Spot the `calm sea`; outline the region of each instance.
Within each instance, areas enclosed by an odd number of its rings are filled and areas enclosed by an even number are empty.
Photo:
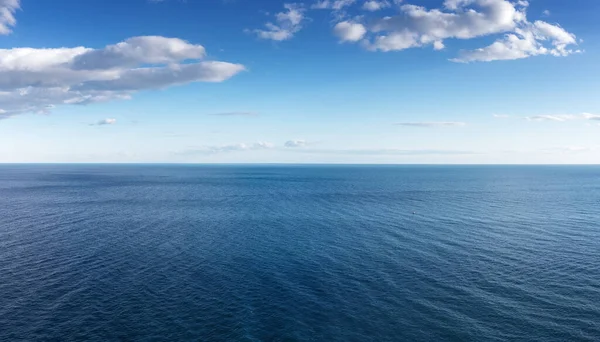
[[[113,341],[561,341],[600,341],[600,166],[230,166],[90,165],[1,165],[0,170],[0,341]]]

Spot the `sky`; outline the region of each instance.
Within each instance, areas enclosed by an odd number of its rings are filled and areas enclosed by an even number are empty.
[[[600,0],[308,0],[299,2],[272,0],[0,0],[0,163],[230,163],[561,164],[600,164],[600,21]]]

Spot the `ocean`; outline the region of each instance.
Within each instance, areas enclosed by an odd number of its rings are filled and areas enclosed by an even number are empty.
[[[600,341],[600,166],[418,166],[184,165],[0,165],[0,341],[481,341]]]

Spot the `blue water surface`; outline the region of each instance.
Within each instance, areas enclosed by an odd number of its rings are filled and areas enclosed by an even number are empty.
[[[600,341],[600,166],[385,166],[83,165],[0,165],[0,341],[179,341]]]

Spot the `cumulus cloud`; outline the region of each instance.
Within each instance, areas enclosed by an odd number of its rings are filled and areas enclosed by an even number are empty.
[[[538,115],[526,117],[527,120],[532,121],[548,121],[561,122],[577,120],[587,120],[600,121],[600,114],[583,113],[578,115],[569,114],[551,115]]]
[[[431,44],[451,38],[468,39],[512,30],[520,23],[526,21],[524,11],[517,9],[513,3],[505,0],[445,0],[443,9],[428,9],[424,7],[408,4],[400,6],[400,14],[395,16],[387,17],[377,20],[370,30],[377,35],[368,47],[374,50],[388,51],[399,50]]]
[[[396,123],[394,124],[400,126],[415,127],[457,127],[464,126],[467,124],[463,122],[401,122],[400,123]]]
[[[292,148],[303,147],[307,145],[307,142],[304,140],[290,140],[286,142],[285,142],[284,146],[287,148]]]
[[[342,42],[355,42],[361,40],[366,33],[366,28],[361,24],[348,21],[344,21],[335,25],[334,32]]]
[[[577,45],[576,37],[558,25],[542,21],[528,22],[526,15],[528,1],[490,0],[444,0],[442,8],[431,9],[411,4],[399,4],[398,15],[364,19],[370,24],[362,26],[366,31],[358,39],[348,40],[341,29],[333,32],[343,41],[360,41],[361,45],[372,51],[398,51],[411,48],[430,46],[439,51],[445,47],[444,41],[448,39],[470,39],[493,35],[503,34],[504,36],[489,46],[469,51],[462,51],[457,58],[451,60],[455,62],[468,62],[518,59],[539,55],[566,56],[581,51],[571,48]],[[377,10],[381,8],[380,4],[390,4],[386,1],[368,1],[363,4],[366,9]],[[343,28],[349,29],[349,22],[341,22]]]
[[[11,33],[13,29],[10,29],[16,25],[16,19],[14,15],[16,11],[20,8],[20,0],[0,0],[0,35],[7,35]]]
[[[205,55],[205,50],[203,46],[199,45],[193,45],[180,39],[174,38],[167,38],[159,36],[144,36],[131,38],[114,45],[109,45],[102,49],[94,50],[89,50],[82,54],[75,56],[71,62],[72,68],[76,70],[103,70],[121,67],[133,67],[142,64],[167,64],[192,59],[202,59]]]
[[[25,48],[0,49],[0,108],[7,116],[31,112],[47,112],[56,105],[71,104],[85,104],[130,98],[135,92],[148,89],[159,89],[194,82],[221,82],[244,70],[244,65],[218,61],[202,61],[206,50],[200,45],[194,45],[180,39],[155,36],[144,36],[131,38],[117,44],[98,49],[82,47],[45,49]]]
[[[116,124],[117,120],[113,118],[108,118],[101,120],[93,124],[90,125],[94,126],[113,125]]]
[[[390,3],[387,1],[383,0],[381,1],[371,0],[365,2],[362,7],[365,10],[374,12],[380,10],[384,8],[390,7]]]
[[[272,149],[276,146],[274,144],[266,142],[256,142],[254,143],[241,143],[229,145],[203,146],[194,149],[190,149],[185,151],[177,154],[188,155],[208,155],[224,153],[244,151],[251,151]]]
[[[474,50],[461,52],[460,56],[452,61],[462,62],[509,60],[520,59],[540,55],[567,56],[571,54],[581,52],[577,50],[568,49],[568,46],[577,44],[575,35],[569,33],[559,26],[550,24],[542,21],[538,21],[523,28],[517,28],[514,33],[508,34],[503,38],[486,47]],[[551,42],[549,46],[544,42]]]
[[[299,31],[302,29],[302,23],[304,19],[304,14],[305,10],[301,5],[295,4],[283,4],[286,11],[275,14],[275,19],[276,23],[270,22],[265,24],[266,29],[256,29],[252,31],[260,38],[277,41],[282,41],[290,39]]]

